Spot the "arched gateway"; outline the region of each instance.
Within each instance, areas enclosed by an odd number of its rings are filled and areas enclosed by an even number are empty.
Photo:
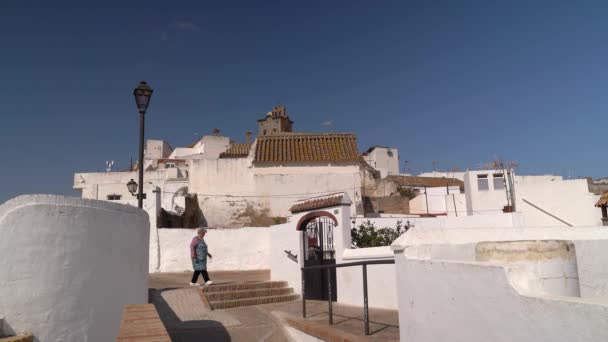
[[[350,205],[350,200],[345,194],[341,193],[299,201],[291,209],[291,213],[303,215],[297,221],[296,229],[302,234],[301,254],[303,258],[303,266],[335,264],[336,260],[335,234],[337,234],[338,220],[331,211],[331,207],[338,207],[344,205]],[[304,284],[305,288],[305,299],[320,300],[329,300],[328,277],[331,277],[332,288],[331,292],[332,300],[337,301],[337,289],[336,272],[335,268],[328,270],[313,270],[307,271]]]

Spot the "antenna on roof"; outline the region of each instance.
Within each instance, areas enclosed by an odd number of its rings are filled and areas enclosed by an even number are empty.
[[[106,172],[112,172],[113,164],[114,166],[114,161],[106,161]]]

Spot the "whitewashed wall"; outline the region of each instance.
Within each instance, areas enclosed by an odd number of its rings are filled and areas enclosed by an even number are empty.
[[[396,227],[398,221],[405,225],[408,221],[414,227],[427,229],[440,228],[481,228],[504,227],[519,227],[524,225],[522,215],[518,213],[501,213],[489,215],[458,216],[420,217],[408,215],[392,215],[392,217],[368,218],[359,217],[353,218],[356,228],[364,222],[371,221],[378,228],[388,227],[392,228]]]
[[[418,175],[420,177],[425,177],[446,178],[456,178],[454,179],[464,180],[465,174],[465,172],[459,171],[452,172],[448,171],[434,171],[430,172],[425,172]]]
[[[325,194],[345,191],[354,202],[360,201],[360,171],[358,165],[298,166],[282,167],[278,164],[271,167],[253,167],[251,158],[233,158],[212,160],[204,159],[192,161],[190,168],[190,192],[197,193],[202,209],[209,226],[236,225],[247,225],[251,223],[251,218],[261,214],[269,217],[290,215],[289,209],[295,201]],[[352,208],[354,213],[357,204],[353,204]]]
[[[601,225],[601,210],[594,206],[600,197],[589,192],[588,184],[586,179],[563,180],[559,177],[554,177],[516,176],[516,188],[517,210],[523,213],[527,226],[560,226],[564,224],[523,201],[524,199],[570,223],[575,226],[586,226]]]
[[[389,175],[399,175],[399,158],[398,149],[394,148],[375,147],[371,152],[364,157],[367,163],[381,173],[381,178],[384,178]],[[389,149],[391,153],[389,156]]]
[[[608,232],[602,227],[559,228],[555,227],[528,227],[524,228],[460,229],[414,229],[396,241],[392,247],[395,251],[401,338],[405,340],[464,341],[603,341],[608,339],[608,306],[605,299],[608,294],[608,275],[605,271],[605,266],[608,261]],[[516,266],[474,261],[477,243],[487,241],[523,241],[551,240],[573,241],[575,248],[581,297],[549,295],[542,292],[526,291],[521,293],[522,288],[514,285],[521,283],[521,279],[512,278],[521,276]]]
[[[301,249],[302,243],[302,233],[296,230],[295,223],[291,222],[285,224],[273,226],[269,228],[271,237],[270,258],[271,280],[284,281],[288,282],[289,286],[293,288],[295,293],[301,293],[301,268],[303,265],[302,253]],[[285,251],[289,251],[292,254],[297,255],[297,263],[288,258]]]
[[[82,191],[82,198],[103,200],[107,200],[107,195],[118,195],[122,196],[120,200],[116,201],[118,203],[132,202],[136,198],[128,190],[126,184],[132,179],[138,182],[138,176],[137,172],[102,172],[98,173],[76,173],[74,176],[74,189]],[[146,171],[144,175],[144,192],[147,198],[143,201],[145,206],[153,206],[156,199],[152,191],[158,188],[161,195],[161,207],[172,212],[176,205],[183,205],[183,199],[176,195],[180,189],[188,189],[188,178],[174,179],[172,173],[178,172],[178,169],[166,169],[155,171]]]
[[[407,246],[406,255],[413,258],[421,258],[448,259],[474,261],[476,243],[484,241],[510,241],[533,240],[547,240],[551,239],[573,241],[576,249],[576,254],[582,297],[593,297],[608,296],[608,275],[605,271],[605,266],[608,262],[608,255],[605,251],[607,247],[608,231],[602,227],[515,227],[511,228],[461,228],[439,229],[413,229],[393,243],[392,249],[396,246]]]
[[[400,338],[405,341],[462,341],[477,342],[494,341],[498,342],[523,341],[535,342],[540,341],[608,341],[608,306],[600,303],[590,303],[570,297],[529,297],[518,294],[511,286],[503,268],[498,266],[484,266],[468,263],[455,263],[431,260],[406,260],[397,256],[397,282],[399,286],[399,312]]]
[[[397,301],[395,273],[395,267],[392,263],[387,265],[367,265],[368,289],[368,303],[370,307],[393,309],[397,309]],[[361,265],[354,267],[342,268],[338,270],[338,301],[341,303],[363,307],[363,274]],[[342,263],[355,262],[369,260],[390,260],[394,258],[389,246],[385,247],[380,247],[356,249],[348,249],[344,250],[341,260]]]
[[[545,175],[541,176],[521,176],[515,175],[515,186],[516,210],[523,214],[525,224],[529,226],[566,226],[566,224],[552,217],[524,201],[524,199],[538,207],[556,216],[574,226],[588,226],[601,225],[601,211],[593,206],[599,197],[589,192],[588,184],[586,179],[565,180],[560,176]],[[494,190],[492,179],[493,171],[487,170],[485,171],[468,171],[464,176],[467,210],[471,215],[497,214],[507,203],[505,189]],[[479,192],[477,178],[478,174],[489,174],[489,190]]]
[[[269,252],[271,247],[270,230],[266,228],[246,228],[220,229],[209,229],[204,239],[213,258],[208,261],[208,270],[213,271],[238,270],[258,270],[270,268]],[[160,262],[158,272],[173,272],[192,271],[192,266],[189,248],[192,239],[196,234],[196,229],[178,229],[158,229],[160,246]]]
[[[442,187],[422,188],[418,188],[420,194],[409,201],[410,213],[415,214],[446,214],[457,215],[458,211],[462,215],[466,215],[466,204],[463,196],[460,192],[460,188],[451,186],[450,188]],[[427,202],[428,204],[428,213],[427,210]]]
[[[123,306],[127,304],[147,303],[147,294],[149,221],[146,213],[135,208],[106,202],[47,195],[28,195],[9,200],[0,206],[0,259],[3,265],[0,269],[0,316],[4,318],[5,327],[15,332],[31,332],[40,341],[113,341],[119,329]]]

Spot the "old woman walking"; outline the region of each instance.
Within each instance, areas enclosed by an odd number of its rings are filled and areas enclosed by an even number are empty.
[[[207,256],[212,259],[212,255],[208,253],[208,248],[206,242],[204,241],[204,237],[207,231],[207,228],[197,228],[197,235],[193,237],[190,246],[190,253],[193,267],[194,271],[190,284],[192,286],[198,286],[197,281],[200,273],[202,275],[206,285],[210,285],[213,283],[210,279],[207,270]]]

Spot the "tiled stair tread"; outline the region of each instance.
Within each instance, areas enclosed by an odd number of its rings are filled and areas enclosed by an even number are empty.
[[[216,301],[211,301],[209,302],[212,308],[215,309],[232,308],[233,307],[253,305],[274,303],[279,302],[296,300],[300,298],[298,294],[289,294],[287,295],[267,296],[261,297],[247,298],[234,300]]]
[[[232,300],[247,298],[271,296],[293,294],[293,288],[281,287],[279,288],[267,288],[257,289],[243,290],[215,292],[205,293],[205,295],[209,301]]]
[[[274,288],[280,288],[288,286],[287,282],[283,281],[268,281],[266,282],[244,283],[225,284],[221,284],[208,286],[203,288],[203,292],[208,293],[222,291],[228,291],[247,290],[251,289]]]

